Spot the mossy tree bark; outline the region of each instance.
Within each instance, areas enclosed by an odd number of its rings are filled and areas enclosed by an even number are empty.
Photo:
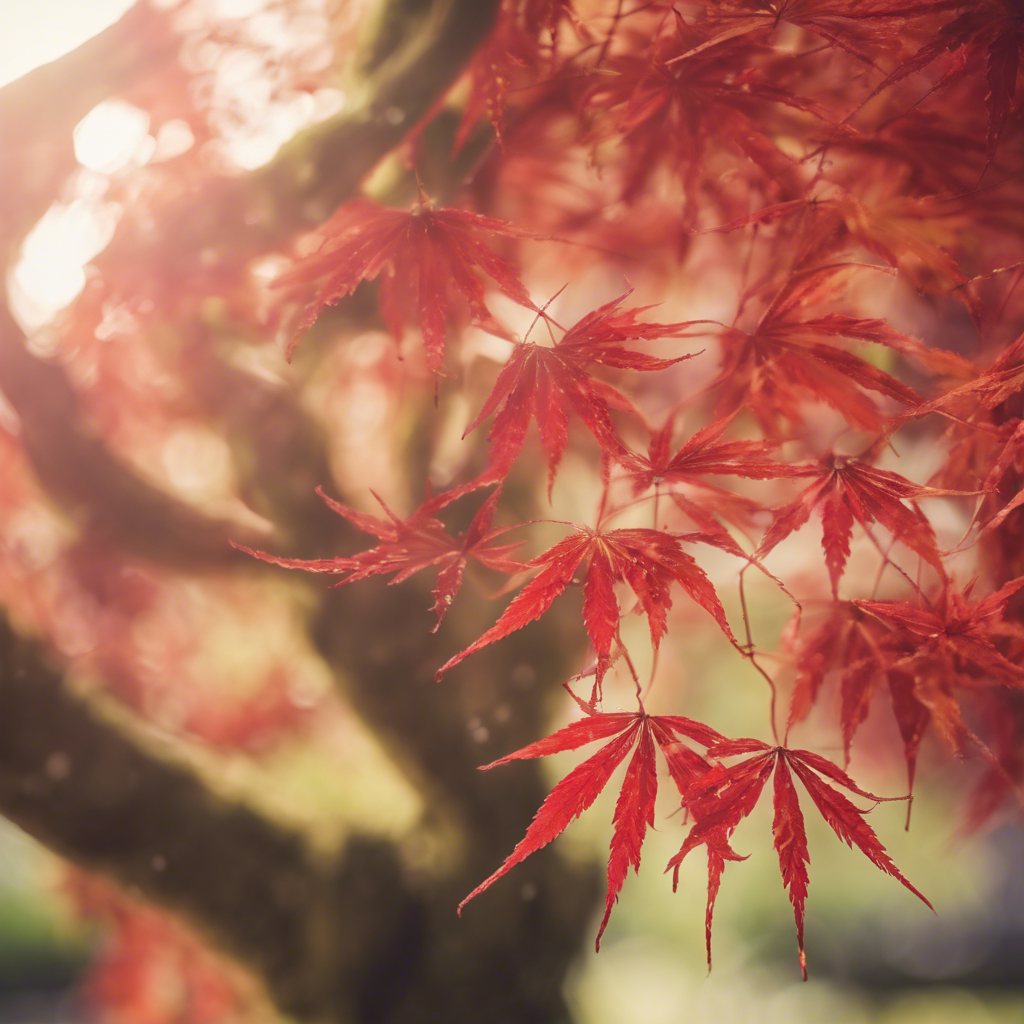
[[[170,741],[156,740],[120,709],[72,687],[40,641],[21,636],[0,616],[0,811],[45,845],[83,867],[108,874],[130,891],[182,915],[256,973],[281,1009],[301,1019],[329,1022],[456,1020],[556,1021],[568,1018],[561,985],[589,924],[597,889],[594,871],[570,865],[549,848],[530,860],[517,882],[494,889],[487,912],[455,917],[456,903],[510,853],[544,796],[539,768],[531,762],[498,779],[477,773],[476,765],[537,737],[549,697],[567,669],[555,656],[536,666],[519,638],[483,653],[438,687],[429,675],[457,639],[429,631],[425,590],[381,587],[373,594],[333,591],[320,611],[315,637],[353,708],[385,743],[430,808],[424,827],[438,829],[459,849],[444,872],[410,872],[399,846],[358,834],[332,855],[315,852],[306,837],[217,792]],[[363,96],[355,108],[299,137],[262,171],[217,184],[217,195],[194,197],[172,218],[177,252],[223,242],[271,246],[355,192],[363,178],[447,89],[493,22],[497,0],[388,0],[362,62]],[[51,498],[116,553],[190,571],[267,571],[237,559],[226,543],[229,530],[140,479],[85,426],[74,389],[58,365],[32,356],[6,308],[0,308],[0,386],[16,406],[28,455]],[[71,129],[90,107],[176,54],[159,16],[142,6],[76,53],[0,91],[1,130],[30,132],[17,149],[29,160],[52,154],[55,178],[3,207],[0,229],[9,260],[71,165]],[[343,529],[313,496],[310,483],[326,480],[324,451],[296,403],[273,400],[276,431],[295,443],[274,448],[258,472],[290,483],[275,498],[292,534],[319,551],[333,547]],[[483,748],[471,739],[467,721],[474,713],[512,702],[517,710]],[[557,617],[528,631],[533,650],[567,651]],[[255,433],[266,415],[267,396],[253,392],[248,414]]]

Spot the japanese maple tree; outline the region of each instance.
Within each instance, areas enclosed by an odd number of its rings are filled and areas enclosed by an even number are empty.
[[[1024,19],[1018,0],[323,0],[257,0],[241,15],[208,0],[145,0],[81,51],[0,90],[0,212],[11,297],[0,312],[0,586],[9,668],[0,687],[0,811],[75,862],[181,913],[255,971],[274,1003],[295,1018],[326,1021],[561,1020],[561,981],[583,939],[612,941],[630,869],[681,874],[695,850],[707,857],[707,965],[716,899],[748,858],[747,825],[771,779],[771,839],[795,920],[799,974],[814,973],[814,941],[805,942],[815,815],[884,875],[876,884],[911,915],[932,905],[890,856],[869,814],[881,801],[906,801],[955,763],[965,828],[1021,815],[1024,784],[1024,90],[1019,85]],[[97,969],[96,999],[130,1024],[256,1018],[260,998],[185,931],[78,874],[69,888],[83,914],[109,920],[120,943],[144,946],[145,970],[108,954]],[[255,761],[267,775],[294,744],[356,794],[391,772],[418,808],[402,827],[348,821],[330,853],[315,820],[287,825],[256,797],[242,802],[180,752],[199,746]],[[36,231],[71,208],[110,226],[70,302],[41,315],[25,294]],[[600,924],[585,871],[552,842],[605,793],[614,794]],[[131,158],[97,171],[71,143],[82,118],[127,107],[146,122]],[[567,753],[579,758],[545,794],[539,759]],[[668,865],[650,853],[653,828],[671,835]],[[337,749],[360,731],[377,762]],[[157,998],[161,966],[181,981],[174,997]],[[171,737],[171,754],[154,748],[139,720]]]

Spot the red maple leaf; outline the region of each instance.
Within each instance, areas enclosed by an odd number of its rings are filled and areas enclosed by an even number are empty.
[[[980,310],[966,286],[970,281],[946,247],[955,245],[966,216],[962,204],[952,203],[948,195],[909,195],[900,176],[859,183],[865,194],[853,194],[833,184],[825,194],[774,204],[716,229],[723,232],[754,224],[774,224],[796,214],[807,255],[820,258],[849,250],[851,242],[860,245],[902,273],[921,291],[940,291],[960,300],[976,318]],[[912,357],[932,352],[941,363],[964,364],[951,354],[929,349],[918,343],[917,353],[908,353]]]
[[[970,601],[972,584],[959,591],[948,580],[931,605],[917,605],[904,601],[855,600],[836,604],[825,622],[798,646],[797,675],[789,717],[790,726],[804,719],[818,697],[827,671],[839,672],[840,714],[846,757],[857,729],[866,718],[876,687],[884,683],[889,689],[893,712],[903,741],[909,792],[912,798],[918,753],[924,733],[931,724],[955,753],[962,756],[973,748],[987,763],[991,791],[1005,793],[1015,786],[1005,765],[1014,761],[1006,749],[998,757],[987,742],[965,723],[961,705],[962,695],[967,692],[984,711],[1024,689],[1024,670],[1020,666],[1020,655],[1024,648],[1024,628],[1006,613],[1006,604],[1024,585],[1022,576],[980,601]]]
[[[894,539],[907,546],[936,569],[943,579],[945,574],[932,527],[913,500],[918,497],[958,493],[917,485],[894,473],[878,469],[859,459],[830,454],[805,469],[794,468],[794,474],[814,475],[817,479],[792,502],[775,510],[773,520],[756,554],[760,558],[808,521],[813,510],[820,509],[823,525],[822,543],[834,598],[849,555],[853,524],[857,521],[866,531],[875,521],[891,532]]]
[[[995,762],[990,764],[975,785],[966,810],[964,826],[969,831],[976,830],[992,817],[1007,797],[1016,797],[1017,807],[1020,802],[1021,785],[1024,780],[1024,717],[1021,712],[1023,694],[1019,691],[998,690],[987,693],[988,699],[980,705],[990,736],[990,743],[995,755]]]
[[[816,34],[867,64],[873,65],[879,55],[898,46],[898,31],[892,28],[895,12],[888,0],[860,0],[852,5],[849,0],[741,0],[735,5],[742,13],[726,11],[723,23],[732,34],[787,22]],[[712,8],[708,14],[714,17]]]
[[[504,335],[485,304],[482,274],[494,281],[505,294],[530,309],[536,309],[512,265],[478,240],[481,234],[524,238],[528,234],[503,221],[461,209],[435,209],[423,194],[410,209],[388,208],[362,196],[344,203],[316,233],[320,240],[315,250],[299,258],[294,267],[275,281],[276,287],[302,292],[315,288],[298,322],[287,352],[289,359],[297,343],[299,333],[312,324],[323,309],[352,293],[361,281],[375,279],[386,269],[380,288],[381,311],[393,337],[401,338],[406,326],[414,322],[420,328],[431,370],[439,369],[444,349],[446,320],[452,307],[451,292],[459,292],[468,304],[472,321]]]
[[[826,620],[797,646],[797,672],[790,708],[788,728],[805,719],[818,698],[827,672],[839,672],[840,717],[845,760],[848,765],[853,738],[866,718],[877,687],[883,683],[888,686],[893,713],[903,741],[908,780],[908,821],[913,797],[917,758],[923,736],[931,719],[929,710],[916,695],[913,667],[904,663],[912,649],[887,630],[881,621],[860,607],[859,602],[843,601],[835,604]]]
[[[469,92],[454,142],[454,152],[460,151],[484,116],[489,120],[499,145],[503,145],[504,119],[510,91],[517,84],[532,84],[546,65],[545,48],[539,37],[549,24],[553,36],[566,12],[549,3],[546,11],[533,4],[535,10],[525,13],[521,23],[511,8],[502,5],[495,27],[471,60],[464,77],[468,80]]]
[[[1012,514],[1024,504],[1024,486],[1022,486],[1021,469],[1024,464],[1024,420],[1012,419],[996,427],[996,438],[987,432],[983,437],[980,431],[974,433],[967,443],[975,442],[981,451],[979,461],[987,470],[979,488],[986,494],[975,517],[976,521],[986,506],[995,506],[999,510],[984,523],[983,532],[989,532],[1000,528]],[[981,455],[986,447],[988,452]]]
[[[1001,404],[1024,390],[1024,334],[1021,334],[1001,352],[999,356],[987,370],[972,376],[970,380],[919,407],[915,413],[917,417],[934,411],[959,414],[965,418],[976,418],[981,411],[991,411]]]
[[[962,686],[985,686],[995,684],[1024,688],[1024,668],[1007,658],[997,647],[997,641],[1011,639],[1024,642],[1024,625],[1004,618],[1006,602],[1024,586],[1024,577],[1019,577],[983,599],[972,602],[970,598],[974,581],[958,592],[948,580],[932,607],[918,607],[902,601],[854,601],[855,606],[880,620],[902,635],[915,663],[919,665],[926,661],[942,665],[950,678]]]
[[[783,475],[789,466],[769,458],[767,453],[777,446],[773,442],[744,440],[722,440],[722,434],[732,421],[732,417],[725,417],[699,430],[672,455],[670,443],[674,423],[671,419],[653,436],[646,456],[630,452],[624,462],[637,492],[660,482],[670,483],[679,482],[700,484],[703,475],[733,475],[756,479],[765,479]]]
[[[583,583],[583,614],[585,627],[597,655],[595,694],[599,694],[603,676],[612,661],[612,650],[618,639],[620,612],[614,589],[615,581],[628,583],[649,621],[652,643],[656,649],[667,628],[667,614],[672,604],[670,595],[671,583],[678,582],[696,602],[709,612],[732,643],[736,643],[714,587],[693,558],[682,550],[680,536],[651,529],[619,529],[602,533],[577,525],[576,532],[527,564],[542,568],[541,572],[522,588],[492,627],[438,670],[437,678],[472,653],[538,619],[573,580],[583,562],[589,563]],[[684,535],[686,539],[704,539],[699,535]]]
[[[741,528],[749,526],[752,514],[762,507],[755,502],[704,480],[704,475],[730,475],[756,479],[763,479],[788,475],[791,471],[789,466],[769,458],[767,454],[775,446],[773,442],[744,440],[722,440],[721,435],[733,418],[726,417],[699,430],[673,454],[671,446],[674,419],[670,418],[661,430],[654,432],[645,456],[627,449],[621,459],[636,495],[652,487],[658,489],[667,484],[672,501],[710,538],[714,537],[722,548],[742,557],[747,557],[715,517],[721,515]],[[673,489],[680,484],[697,488],[699,496],[696,500]]]
[[[594,142],[612,139],[627,149],[626,181],[622,198],[633,200],[652,173],[668,159],[686,185],[689,197],[696,201],[697,174],[713,145],[724,143],[742,157],[746,157],[792,195],[803,190],[792,160],[777,147],[771,126],[807,120],[808,114],[827,124],[828,111],[814,100],[797,96],[782,83],[796,75],[785,59],[776,57],[766,69],[763,64],[771,51],[762,40],[747,36],[743,26],[714,36],[702,25],[691,26],[678,11],[671,11],[644,50],[637,45],[634,52],[614,52],[601,63],[600,73],[583,77],[578,108],[595,115]],[[788,108],[789,117],[784,120],[781,111]]]
[[[986,82],[985,100],[989,115],[986,145],[989,159],[993,157],[1009,118],[1016,93],[1017,75],[1024,38],[1021,33],[1022,19],[1019,5],[1010,0],[967,0],[957,4],[934,3],[923,8],[941,9],[951,7],[959,9],[957,16],[940,28],[924,46],[887,76],[869,96],[869,100],[886,88],[927,67],[944,52],[962,52],[963,61],[944,76],[938,84],[942,85],[966,73],[978,73],[984,66]]]
[[[899,872],[860,810],[842,794],[818,777],[823,775],[854,793],[876,802],[884,799],[859,788],[845,772],[823,757],[806,750],[788,749],[751,739],[725,740],[709,747],[707,756],[725,758],[743,754],[754,755],[730,767],[716,765],[690,785],[683,802],[696,819],[679,852],[669,862],[677,882],[679,865],[688,852],[703,844],[711,854],[736,860],[728,841],[741,820],[750,814],[774,769],[773,834],[783,880],[793,903],[802,976],[807,978],[803,930],[805,904],[809,881],[808,871],[809,855],[803,817],[791,772],[796,774],[829,825],[848,846],[856,845],[880,870],[889,873],[930,907],[930,902]],[[710,966],[710,921],[715,893],[709,889],[708,928],[708,961]]]
[[[876,635],[879,631],[877,625],[851,602],[842,601],[834,604],[827,619],[807,637],[802,637],[796,647],[796,677],[790,703],[788,728],[805,719],[818,698],[828,672],[838,669],[840,673],[841,715],[845,764],[849,763],[851,744],[857,729],[866,717],[875,680],[885,676],[886,659]]]
[[[968,411],[959,424],[961,439],[951,447],[948,459],[931,480],[940,485],[974,485],[980,494],[971,525],[980,524],[982,536],[997,531],[999,557],[1004,560],[1011,558],[1020,547],[1019,528],[1023,520],[1019,511],[1024,502],[1024,420],[1014,417],[1015,407],[1009,404],[986,412],[983,398],[975,404],[956,402],[955,406]],[[1002,576],[1013,573],[1012,564],[1006,573],[995,573]],[[956,429],[951,425],[950,435]]]
[[[606,461],[619,456],[624,450],[611,420],[611,408],[636,413],[633,404],[616,389],[586,373],[592,363],[614,368],[647,371],[666,368],[692,355],[663,360],[624,348],[626,341],[678,336],[690,323],[638,323],[637,317],[651,307],[619,309],[630,291],[591,312],[569,328],[553,347],[542,347],[530,342],[519,342],[497,378],[494,388],[475,420],[466,429],[464,437],[492,413],[497,413],[488,436],[490,443],[486,479],[505,477],[522,448],[531,418],[536,420],[549,465],[549,490],[567,442],[569,413],[575,412],[597,440]]]
[[[773,432],[779,418],[800,423],[800,404],[818,400],[840,411],[850,423],[868,430],[880,430],[884,421],[878,402],[868,391],[913,408],[922,401],[915,390],[839,344],[843,340],[884,346],[901,353],[932,372],[969,372],[970,366],[953,354],[929,348],[880,319],[864,319],[833,312],[817,316],[809,315],[808,307],[822,305],[839,297],[844,281],[856,267],[839,264],[822,270],[792,274],[768,305],[750,334],[731,327],[720,336],[723,349],[722,370],[711,386],[720,388],[717,408],[723,415],[749,405],[765,429]]]
[[[889,650],[889,679],[896,715],[903,731],[903,717],[918,722],[917,744],[927,724],[932,724],[953,750],[962,756],[971,745],[992,765],[998,767],[998,761],[985,742],[972,731],[964,721],[957,690],[985,693],[995,686],[1024,690],[1024,671],[1020,664],[1020,653],[1024,648],[1024,627],[1005,616],[1006,602],[1024,586],[1024,577],[1017,578],[978,602],[969,601],[973,583],[958,592],[948,580],[932,607],[921,607],[900,601],[854,601],[856,607],[886,627],[887,633],[882,642]],[[898,694],[894,681],[897,674],[907,680],[904,693]],[[912,768],[908,744],[908,767]],[[1012,659],[1003,650],[1012,651]]]
[[[707,747],[724,739],[714,729],[682,716],[648,716],[645,712],[604,714],[592,711],[580,702],[588,715],[541,740],[480,768],[485,771],[513,760],[533,758],[575,749],[597,740],[614,737],[558,783],[541,806],[523,838],[503,864],[460,903],[458,911],[517,864],[561,834],[569,823],[590,807],[630,749],[637,745],[625,774],[613,817],[614,827],[607,873],[606,909],[596,939],[597,948],[631,865],[638,872],[642,847],[648,825],[653,825],[657,782],[655,744],[663,751],[672,777],[682,793],[711,766],[701,756],[680,742],[683,737]]]
[[[525,569],[526,565],[509,557],[522,542],[497,545],[492,541],[508,529],[490,530],[500,493],[499,487],[485,501],[464,533],[454,538],[435,514],[475,488],[473,483],[426,499],[423,504],[404,520],[395,515],[378,495],[374,494],[389,518],[383,519],[356,511],[330,498],[318,487],[317,492],[329,507],[364,532],[378,536],[381,544],[353,556],[310,560],[279,557],[232,542],[234,547],[271,564],[318,573],[348,573],[335,587],[379,574],[396,573],[390,584],[400,583],[426,567],[439,566],[434,592],[435,602],[432,609],[437,616],[436,631],[461,585],[468,560],[472,557],[485,566],[503,572],[514,573]]]

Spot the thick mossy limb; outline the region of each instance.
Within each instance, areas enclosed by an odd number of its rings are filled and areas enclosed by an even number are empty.
[[[130,733],[67,686],[35,642],[17,636],[6,621],[0,621],[0,812],[48,847],[80,865],[110,875],[130,892],[179,912],[261,977],[274,1001],[287,1012],[309,1020],[356,1021],[365,980],[421,914],[401,883],[393,847],[382,841],[354,838],[334,860],[316,857],[302,835],[275,824],[244,804],[216,795],[196,772]]]

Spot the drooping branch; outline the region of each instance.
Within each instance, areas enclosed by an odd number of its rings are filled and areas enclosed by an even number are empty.
[[[263,170],[255,173],[254,184],[276,198],[289,197],[296,203],[312,204],[311,211],[320,218],[355,193],[360,183],[385,154],[393,150],[446,93],[494,23],[500,0],[389,0],[382,12],[379,35],[367,46],[369,66],[354,96],[338,116],[300,134]]]

